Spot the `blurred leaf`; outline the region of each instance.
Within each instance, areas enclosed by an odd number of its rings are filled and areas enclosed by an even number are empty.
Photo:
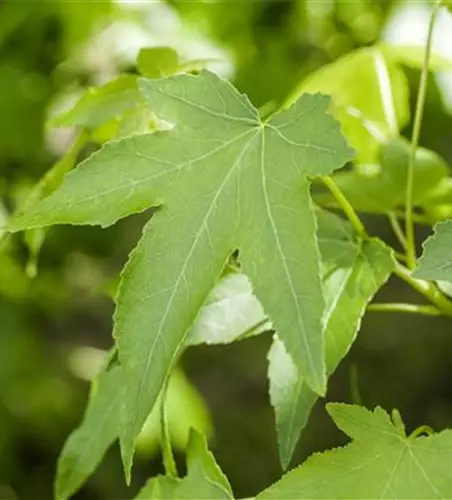
[[[169,47],[153,47],[149,48],[144,48],[140,50],[137,59],[137,67],[139,72],[144,76],[150,78],[158,78],[171,75],[177,72],[179,65],[179,60],[177,52],[173,49]]]
[[[450,464],[452,460],[452,431],[448,430],[426,437],[406,437],[398,412],[392,419],[385,411],[378,407],[372,412],[357,406],[329,403],[327,409],[339,429],[348,434],[354,440],[347,446],[311,456],[306,462],[283,477],[280,481],[257,496],[256,500],[307,499],[353,499],[381,498],[423,500],[427,499],[450,498],[452,494],[452,477],[450,473]]]
[[[186,449],[189,436],[190,427],[209,437],[212,432],[212,424],[210,415],[205,403],[201,395],[186,377],[182,371],[176,367],[171,374],[166,397],[166,403],[168,426],[169,433],[172,445],[177,449],[182,450]],[[161,440],[160,430],[160,401],[158,401],[152,411],[145,423],[142,430],[137,439],[137,450],[149,453],[154,450]]]
[[[233,496],[232,491],[227,479],[218,466],[212,454],[208,449],[205,439],[203,435],[192,429],[190,435],[187,450],[187,475],[182,479],[167,477],[169,476],[151,478],[135,499],[150,500],[154,499],[157,500],[191,500],[195,499],[200,500],[232,500]]]
[[[65,444],[58,461],[55,489],[56,499],[65,500],[75,493],[84,482],[94,471],[102,459],[107,450],[118,436],[118,420],[121,408],[123,393],[120,366],[115,366],[106,372],[102,373],[94,383],[83,421],[79,427],[70,435]]]
[[[343,132],[349,143],[358,153],[357,162],[366,164],[375,162],[380,145],[396,137],[400,129],[409,122],[409,88],[404,73],[394,62],[386,59],[379,48],[375,47],[359,49],[346,55],[334,62],[321,68],[302,81],[289,100],[293,100],[303,93],[321,92],[332,96],[334,104],[333,114],[341,123]]]
[[[348,352],[355,339],[360,327],[361,319],[368,303],[388,278],[394,266],[390,250],[380,241],[375,239],[350,246],[347,224],[336,218],[336,225],[339,233],[343,231],[343,237],[336,240],[325,239],[324,247],[334,249],[342,244],[344,250],[343,254],[331,252],[332,260],[323,262],[323,281],[326,306],[324,315],[327,371],[330,376]],[[280,461],[284,469],[288,467],[301,431],[306,424],[312,407],[318,396],[311,391],[299,374],[295,365],[281,342],[276,336],[269,353],[269,364],[268,375],[270,383],[270,399],[275,411]]]
[[[437,224],[434,229],[434,235],[429,237],[423,244],[423,253],[413,274],[413,277],[432,281],[439,280],[452,282],[452,220],[448,220]]]
[[[424,63],[425,51],[425,46],[396,45],[380,44],[379,47],[387,60],[391,60],[396,63],[400,63],[412,68],[420,70],[422,69]],[[437,53],[431,53],[429,61],[429,69],[432,71],[448,71],[452,69],[452,59],[441,55]]]
[[[49,123],[52,126],[63,126],[67,127],[76,126],[85,127],[89,129],[94,129],[112,120],[119,118],[126,112],[144,105],[137,87],[137,77],[133,75],[124,74],[100,87],[92,87],[86,90],[83,95],[72,108],[58,116],[51,119]]]
[[[355,209],[367,212],[384,213],[405,205],[407,171],[411,145],[404,139],[396,139],[381,147],[380,167],[362,168],[336,174],[333,179],[345,196]],[[449,174],[449,167],[441,157],[432,151],[420,147],[417,151],[414,167],[413,203],[417,206],[429,205],[431,200]],[[320,205],[335,203],[330,193],[326,192],[314,197]]]

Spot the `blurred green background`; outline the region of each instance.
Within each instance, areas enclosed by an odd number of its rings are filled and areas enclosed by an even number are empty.
[[[136,56],[141,47],[169,46],[178,51],[182,60],[209,59],[210,68],[231,79],[259,107],[283,102],[306,75],[357,48],[382,40],[421,46],[428,21],[428,2],[360,0],[282,1],[233,1],[215,2],[171,0],[166,2],[48,1],[0,1],[0,220],[6,217],[26,196],[35,182],[54,164],[72,141],[73,130],[46,126],[47,118],[64,103],[75,99],[85,87],[103,84],[122,71],[136,72]],[[121,268],[139,236],[144,219],[137,215],[108,229],[59,227],[47,231],[35,278],[29,243],[21,235],[1,236],[0,261],[0,499],[51,499],[56,460],[66,437],[82,418],[91,380],[112,342],[111,335],[113,304],[109,293]],[[280,477],[272,410],[267,399],[266,354],[272,337],[264,335],[225,347],[193,347],[182,357],[182,372],[175,391],[175,407],[180,416],[172,432],[184,434],[184,421],[193,420],[211,434],[210,445],[239,498],[253,495]],[[367,313],[354,348],[330,381],[328,400],[361,402],[371,407],[399,408],[410,430],[425,422],[437,430],[452,425],[452,325],[448,319]],[[142,438],[131,489],[125,487],[117,445],[109,452],[98,471],[75,497],[82,500],[131,498],[149,475],[161,472],[159,452],[152,429]],[[450,81],[447,72],[431,74],[421,144],[434,150],[452,162]],[[319,401],[301,438],[294,462],[299,464],[309,453],[345,442],[326,415],[323,401]],[[378,299],[416,302],[420,299],[395,278],[382,291]],[[452,55],[451,16],[445,12],[440,17],[435,49]],[[396,246],[386,218],[368,215],[364,218],[373,232]],[[413,108],[420,71],[406,67]],[[94,150],[96,144],[88,144],[80,154],[81,158]],[[427,226],[418,229],[419,242],[430,232]],[[402,133],[410,137],[410,125]]]

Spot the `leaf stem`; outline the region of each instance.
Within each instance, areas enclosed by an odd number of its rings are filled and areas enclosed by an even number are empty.
[[[322,180],[339,204],[341,208],[347,216],[350,222],[358,235],[363,238],[368,238],[367,233],[365,228],[362,222],[353,207],[345,197],[340,189],[336,184],[333,179],[329,176],[322,176]]]
[[[375,303],[368,305],[367,310],[374,312],[395,312],[406,313],[419,314],[431,316],[437,316],[441,315],[441,311],[438,310],[435,306],[429,305],[423,305],[403,303]]]
[[[178,477],[177,469],[172,450],[167,418],[166,409],[167,396],[169,384],[169,376],[164,385],[161,397],[160,414],[161,441],[162,445],[162,453],[164,466],[167,475],[174,478]]]
[[[422,425],[414,430],[409,436],[409,439],[414,439],[418,437],[423,434],[429,436],[434,434],[434,431],[430,426],[426,425]]]
[[[392,229],[399,242],[404,250],[406,251],[407,247],[407,243],[403,230],[399,221],[395,214],[392,212],[388,212],[388,218]]]
[[[434,5],[430,19],[425,49],[424,60],[420,80],[416,106],[411,145],[411,151],[408,165],[406,194],[405,211],[405,229],[407,245],[406,246],[407,264],[409,268],[414,268],[416,261],[416,253],[414,233],[413,208],[414,167],[416,152],[418,147],[421,128],[426,97],[429,65],[429,61],[432,45],[433,31],[436,18],[439,8],[442,2],[438,0]]]
[[[426,298],[443,314],[452,318],[452,301],[446,298],[442,292],[432,283],[416,279],[411,276],[411,271],[399,262],[395,261],[394,273],[403,280],[410,286]],[[329,189],[338,202],[341,208],[347,216],[359,236],[363,239],[370,239],[363,224],[359,217],[332,178],[328,176],[323,176],[322,180]]]
[[[446,298],[434,284],[426,281],[413,278],[410,270],[398,262],[395,263],[394,273],[400,278],[426,298],[443,314],[452,318],[452,302]]]

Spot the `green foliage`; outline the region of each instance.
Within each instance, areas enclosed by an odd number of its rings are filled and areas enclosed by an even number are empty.
[[[402,69],[390,59],[386,58],[379,47],[372,47],[353,52],[328,65],[324,66],[301,83],[290,99],[294,99],[304,92],[321,92],[333,96],[334,114],[341,123],[344,134],[350,144],[358,153],[357,163],[371,163],[375,161],[381,144],[397,137],[398,131],[409,121],[408,85]]]
[[[106,452],[118,437],[122,402],[124,398],[121,369],[114,360],[97,378],[93,383],[89,402],[81,425],[69,436],[59,458],[55,489],[57,499],[66,499],[76,492],[98,466]],[[211,426],[207,412],[199,395],[186,379],[180,370],[175,369],[171,374],[165,401],[169,414],[168,426],[172,444],[175,448],[182,449],[186,448],[190,427],[209,435]],[[147,419],[141,433],[138,437],[137,446],[139,450],[150,450],[161,440],[158,409],[161,403],[161,398]]]
[[[121,389],[120,366],[114,366],[99,376],[93,387],[83,422],[71,435],[65,444],[59,459],[56,479],[55,492],[56,498],[63,500],[68,498],[77,491],[80,486],[95,469],[105,453],[117,436],[118,430],[118,415],[120,411],[123,393]]]
[[[379,165],[346,172],[340,172],[335,177],[335,182],[347,198],[357,210],[376,213],[386,213],[394,210],[398,207],[403,206],[405,202],[406,182],[410,152],[410,145],[405,139],[395,139],[381,147],[379,155]],[[431,201],[448,177],[449,168],[445,161],[435,153],[420,147],[417,151],[414,166],[414,176],[413,199],[415,206],[428,207]],[[325,192],[318,195],[315,199],[320,203],[334,206],[335,202],[330,193]]]
[[[291,108],[262,123],[256,110],[228,84],[205,72],[197,76],[181,76],[155,81],[143,81],[141,87],[144,96],[159,118],[179,124],[172,132],[134,137],[110,144],[78,168],[54,195],[14,219],[9,227],[13,230],[27,229],[60,223],[108,225],[125,216],[163,202],[163,207],[147,227],[124,272],[117,302],[115,329],[126,387],[121,434],[122,452],[126,470],[130,470],[135,440],[184,341],[186,331],[192,323],[232,250],[238,245],[242,262],[259,298],[310,387],[321,394],[325,387],[321,322],[323,307],[317,259],[314,215],[308,193],[307,173],[325,174],[341,166],[351,156],[335,124],[325,112],[329,101],[319,96],[305,96]],[[290,167],[284,171],[274,168],[285,156]],[[148,291],[150,275],[159,283],[160,289]],[[303,265],[297,255],[301,240],[303,244]],[[200,259],[205,263],[201,274],[195,263]],[[156,326],[156,330],[143,330],[143,323]],[[198,140],[204,131],[209,133],[208,140]],[[194,206],[190,214],[185,209],[187,202]],[[124,160],[129,162],[126,178],[124,174]],[[155,238],[163,230],[165,237]],[[310,301],[302,300],[309,294]]]
[[[388,278],[393,268],[393,261],[390,251],[378,239],[364,242],[356,241],[351,230],[347,225],[331,215],[321,214],[319,221],[319,240],[322,257],[323,288],[326,303],[324,314],[324,330],[327,372],[331,374],[348,352],[357,335],[365,308],[375,294]],[[313,405],[317,399],[317,395],[310,390],[291,359],[281,341],[276,337],[269,354],[269,364],[270,398],[275,409],[280,461],[285,470],[288,466],[301,431],[306,423]]]
[[[70,146],[31,189],[31,179],[17,180],[11,169],[1,182],[0,239],[0,296],[10,301],[49,300],[42,290],[52,289],[49,295],[60,296],[61,289],[37,275],[37,260],[49,226],[56,224],[111,226],[129,215],[142,214],[102,233],[122,235],[113,240],[105,236],[107,251],[124,257],[123,224],[133,227],[144,217],[150,218],[122,273],[115,301],[113,354],[94,380],[83,420],[66,441],[59,460],[55,488],[56,499],[68,499],[85,483],[118,437],[128,483],[135,449],[144,456],[161,447],[166,475],[151,478],[136,498],[233,498],[231,487],[207,447],[206,439],[213,435],[211,416],[202,397],[183,374],[179,362],[186,349],[201,345],[222,345],[249,338],[257,344],[274,337],[268,353],[269,397],[274,411],[280,464],[287,469],[315,402],[326,394],[327,382],[355,342],[367,309],[452,316],[450,293],[450,219],[436,225],[416,268],[412,218],[427,225],[452,217],[452,182],[447,160],[432,150],[436,147],[420,133],[429,71],[450,70],[451,60],[431,53],[431,36],[424,47],[393,46],[376,40],[387,9],[380,2],[250,2],[238,13],[225,2],[169,2],[182,23],[191,24],[228,50],[236,72],[233,84],[203,68],[216,58],[186,59],[158,37],[108,83],[77,92],[78,99],[48,121],[48,128],[58,127],[70,136]],[[421,438],[426,426],[408,436],[397,410],[390,416],[378,407],[372,412],[356,406],[330,404],[326,406],[337,426],[354,440],[346,447],[315,455],[255,498],[444,498],[452,495],[450,473],[451,430]],[[33,46],[25,59],[9,56],[0,62],[0,109],[11,119],[0,121],[0,159],[7,166],[41,157],[45,110],[56,85],[76,67],[76,58],[55,69],[51,82],[42,76],[58,62],[27,72],[36,59]],[[59,42],[64,53],[79,47],[98,22],[118,15],[120,6],[102,1],[85,15],[80,6],[62,9],[49,3],[40,11],[31,6],[40,26],[55,18],[63,31]],[[393,273],[431,302],[427,305],[371,302]],[[30,24],[25,8],[6,5],[0,17],[0,51],[23,44],[12,36]],[[413,75],[423,73],[415,110],[411,145],[404,136],[410,124]],[[388,217],[401,251],[371,234],[386,234],[379,223]],[[178,479],[172,448],[187,453],[187,476]],[[14,397],[0,397],[0,412],[14,413]],[[357,212],[372,213],[377,222],[361,220]],[[9,233],[26,231],[20,243]],[[92,290],[94,267],[86,266]],[[43,34],[38,46],[52,46]],[[12,373],[6,356],[3,373]],[[28,248],[28,261],[21,251],[22,242]],[[20,266],[37,284],[26,280]],[[326,210],[341,211],[347,220]],[[75,271],[77,284],[85,274]]]
[[[424,248],[423,254],[419,260],[418,265],[413,275],[418,278],[435,281],[435,280],[448,281],[452,282],[452,275],[451,270],[452,266],[450,248],[452,241],[452,221],[446,221],[435,226],[434,231],[434,235],[428,238],[423,244]]]
[[[158,47],[154,48],[145,48],[140,51],[137,58],[137,68],[142,75],[149,78],[157,78],[171,75],[177,72],[179,65],[179,58],[177,52],[168,47]]]
[[[276,499],[324,499],[328,498],[345,499],[380,498],[403,499],[429,499],[446,498],[452,496],[452,480],[450,471],[452,432],[448,431],[426,437],[406,436],[404,428],[397,413],[392,419],[385,411],[378,407],[372,412],[360,407],[341,404],[328,404],[327,409],[337,426],[353,439],[351,445],[313,456],[300,467],[290,472],[277,483],[257,496],[257,500]]]
[[[232,500],[233,496],[230,486],[226,478],[216,463],[214,457],[208,450],[204,437],[196,431],[192,430],[187,449],[187,476],[181,479],[166,476],[153,478],[148,482],[140,492],[136,499],[149,500],[180,500],[184,499],[189,500],[196,498],[202,500]]]

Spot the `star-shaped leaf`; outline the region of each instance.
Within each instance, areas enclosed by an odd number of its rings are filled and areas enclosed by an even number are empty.
[[[185,336],[214,285],[232,251],[238,248],[245,273],[251,280],[256,295],[307,383],[315,392],[324,393],[326,382],[321,321],[324,307],[320,278],[315,216],[310,197],[308,175],[326,174],[340,167],[352,157],[335,120],[327,112],[330,98],[320,95],[304,95],[288,109],[265,121],[261,120],[255,108],[227,82],[203,70],[198,76],[180,75],[159,80],[140,80],[141,93],[159,118],[176,126],[170,131],[145,134],[111,142],[80,165],[56,192],[12,221],[9,229],[18,230],[60,223],[109,225],[121,218],[157,205],[160,209],[148,224],[123,273],[117,299],[114,334],[117,341],[126,386],[121,434],[121,445],[126,471],[130,471],[135,439],[154,404],[164,381],[184,344]]]
[[[394,412],[394,421],[382,408],[376,408],[373,413],[361,407],[342,404],[328,404],[327,409],[338,427],[352,438],[353,442],[344,447],[312,456],[301,466],[290,472],[277,483],[257,496],[257,500],[288,499],[334,499],[339,500],[364,499],[419,500],[452,498],[452,476],[451,472],[452,452],[452,431],[448,430],[428,437],[406,436],[403,424],[398,413]]]

